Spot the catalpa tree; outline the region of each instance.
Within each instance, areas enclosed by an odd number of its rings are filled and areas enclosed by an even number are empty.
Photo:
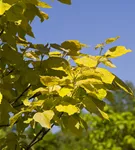
[[[115,66],[110,60],[117,57],[132,51],[122,46],[116,46],[109,49],[103,54],[103,49],[106,45],[112,43],[120,37],[110,38],[101,44],[99,44],[94,48],[100,51],[98,56],[94,56],[82,53],[82,49],[88,45],[82,43],[77,40],[68,40],[59,44],[55,43],[37,44],[33,44],[26,39],[26,36],[35,37],[32,29],[31,24],[35,17],[38,16],[42,22],[48,19],[48,15],[39,9],[42,8],[52,8],[48,4],[39,0],[1,0],[0,3],[0,128],[6,129],[11,128],[10,132],[0,140],[0,149],[5,150],[28,150],[45,136],[50,129],[55,125],[60,126],[63,131],[70,131],[79,135],[83,130],[84,127],[87,131],[87,124],[80,116],[81,109],[84,109],[105,119],[109,119],[107,114],[104,111],[105,104],[104,99],[113,100],[113,91],[120,89],[122,89],[126,92],[132,95],[132,90],[120,79],[115,75],[106,69],[98,67],[101,63],[109,67],[114,68]],[[24,132],[29,129],[34,130],[32,137],[34,138],[30,141],[26,139],[30,137]],[[60,3],[71,4],[71,0],[58,0]],[[39,131],[35,131],[40,124]],[[71,62],[74,62],[75,65],[73,66]]]

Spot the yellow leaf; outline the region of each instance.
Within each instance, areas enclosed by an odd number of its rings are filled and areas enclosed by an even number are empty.
[[[39,100],[34,102],[33,102],[30,104],[34,107],[42,107],[45,101],[43,100]]]
[[[68,88],[64,88],[66,87],[63,88],[58,91],[58,92],[61,97],[63,97],[69,94],[70,94],[72,89]]]
[[[1,104],[3,96],[2,95],[0,91],[0,104]]]
[[[116,67],[109,59],[105,57],[100,57],[102,56],[99,57],[98,55],[97,57],[99,61],[100,62],[101,62],[105,65],[112,68],[116,68]]]
[[[109,118],[108,114],[107,114],[98,108],[98,109],[101,114],[103,118],[109,120]]]
[[[99,48],[103,48],[104,47],[104,43],[100,43],[102,44],[98,44],[95,46],[95,50]]]
[[[53,8],[51,6],[44,2],[40,1],[38,1],[38,6],[44,8]]]
[[[104,43],[109,44],[116,41],[116,40],[120,38],[120,36],[117,36],[113,38],[109,38],[104,41],[106,42]]]
[[[59,105],[55,107],[57,111],[61,112],[65,112],[68,113],[69,116],[79,112],[79,108],[73,105],[69,105],[65,106],[63,105]]]
[[[49,56],[52,57],[61,57],[62,55],[60,52],[56,51],[52,52],[49,52]]]
[[[43,11],[39,11],[39,15],[37,15],[41,18],[41,22],[43,22],[45,20],[49,19],[49,18],[48,14],[44,13]]]
[[[47,110],[43,112],[42,113],[38,112],[33,116],[33,118],[36,122],[40,123],[41,126],[45,128],[51,128],[51,123],[50,122],[52,119],[54,115],[54,112],[51,110]]]
[[[26,106],[30,106],[31,104],[31,102],[27,99],[26,98],[23,102],[24,105]]]
[[[59,78],[58,77],[46,76],[40,76],[40,80],[43,85],[47,86],[51,86],[58,85],[59,81]]]
[[[81,66],[92,67],[96,67],[98,62],[95,56],[82,56],[84,57],[74,59],[75,63],[76,63]]]
[[[107,93],[106,90],[100,87],[99,85],[99,88],[97,84],[96,86],[90,84],[87,84],[80,86],[83,87],[88,94],[95,98],[100,99],[98,100],[102,100],[106,97]]]
[[[23,122],[26,124],[30,124],[30,123],[33,119],[34,118],[29,118]]]
[[[40,60],[38,55],[33,51],[29,52],[26,52],[24,55],[25,57],[36,60]]]
[[[78,86],[82,85],[83,84],[103,84],[103,83],[99,78],[98,80],[95,76],[95,78],[89,78],[82,80],[77,81],[76,84]]]
[[[103,68],[96,68],[96,72],[99,73],[100,73],[102,81],[105,83],[111,84],[113,81],[115,77],[112,73],[107,70]]]
[[[109,58],[113,58],[121,56],[129,52],[133,52],[131,51],[133,50],[127,49],[123,46],[115,46],[117,47],[113,47],[108,50],[105,54],[105,56]]]
[[[40,87],[36,89],[30,93],[31,97],[34,96],[36,96],[37,94],[37,96],[41,94],[43,95],[48,93],[48,89],[41,87]]]
[[[9,3],[3,3],[1,0],[0,3],[0,15],[3,15],[4,14],[6,10],[10,9],[11,5],[7,4]]]

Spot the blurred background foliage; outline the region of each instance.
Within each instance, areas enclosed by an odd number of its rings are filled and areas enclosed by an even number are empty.
[[[83,132],[83,134],[78,136],[79,135],[74,135],[68,132],[64,133],[66,132],[59,131],[55,133],[50,132],[44,137],[42,141],[36,144],[33,148],[33,150],[87,150],[135,150],[135,98],[127,94],[121,90],[114,93],[114,98],[112,98],[112,102],[108,102],[108,106],[105,107],[105,111],[109,114],[110,119],[108,120],[104,120],[98,117],[98,116],[86,114],[88,112],[82,112],[82,117],[88,124],[88,130]],[[32,139],[36,132],[35,130],[29,130],[29,127],[26,131],[26,135],[28,135],[30,141]],[[8,131],[11,130],[6,128],[5,130],[0,130],[0,139],[5,136]],[[130,82],[126,82],[133,91],[135,95],[135,86]],[[38,126],[36,129],[38,130]]]

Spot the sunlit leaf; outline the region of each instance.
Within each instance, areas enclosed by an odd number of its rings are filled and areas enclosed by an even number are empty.
[[[78,58],[74,59],[74,60],[77,64],[81,66],[92,67],[96,67],[98,62],[96,58],[97,57],[91,56],[85,56]]]
[[[110,48],[105,54],[105,56],[109,58],[113,58],[121,56],[129,52],[133,52],[131,51],[133,50],[127,49],[123,46],[117,46]]]
[[[0,3],[0,15],[3,15],[4,14],[6,10],[10,9],[11,5],[7,4],[9,3],[3,3],[1,0]]]
[[[58,92],[61,97],[63,97],[71,93],[72,89],[70,88],[65,88],[67,87],[60,89]]]
[[[69,105],[65,106],[63,105],[59,105],[55,107],[57,111],[61,112],[65,112],[68,113],[69,116],[79,112],[79,108],[73,105]]]
[[[51,123],[50,122],[52,119],[54,115],[54,112],[51,110],[47,110],[43,112],[42,113],[38,112],[33,116],[33,118],[36,122],[40,123],[41,126],[45,128],[51,128]]]
[[[51,8],[51,6],[50,6],[46,3],[38,0],[38,6],[44,8]]]
[[[111,84],[113,81],[115,77],[112,73],[107,70],[103,68],[96,68],[96,72],[99,73],[100,73],[102,81],[105,83]]]
[[[58,85],[59,81],[59,78],[58,77],[44,76],[40,76],[40,80],[43,85],[47,86],[51,86]]]
[[[98,61],[111,68],[116,68],[116,67],[108,58],[104,57],[98,57],[97,55]]]
[[[95,50],[99,48],[100,48],[100,49],[104,47],[104,43],[100,43],[102,44],[98,44],[95,46]]]
[[[104,43],[109,44],[116,41],[116,40],[120,38],[120,36],[117,36],[113,38],[109,38],[104,41],[106,42]]]
[[[1,104],[3,96],[1,92],[0,93],[0,104]]]

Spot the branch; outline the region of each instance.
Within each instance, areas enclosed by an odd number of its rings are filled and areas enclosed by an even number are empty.
[[[31,86],[30,84],[20,95],[16,98],[17,99],[10,104],[13,105],[23,96],[26,91],[28,91],[28,90]]]
[[[41,137],[31,144],[31,147],[43,139],[46,134],[51,130],[54,125],[53,123],[51,127],[51,128],[47,130],[46,130],[43,132]]]
[[[26,149],[27,150],[28,150],[32,147],[31,146],[36,140],[40,135],[41,133],[42,135],[42,133],[45,129],[46,128],[42,128],[37,134],[34,138],[29,144]]]
[[[0,128],[7,127],[11,126],[8,124],[4,124],[6,125],[0,125]]]
[[[41,95],[40,91],[39,93],[34,94],[33,96],[28,99],[31,100],[31,99]],[[14,108],[19,107],[25,104],[21,103],[21,104],[15,105]]]
[[[0,36],[3,34],[4,30],[3,28],[0,33]]]
[[[53,128],[54,124],[54,122],[51,126],[51,128],[46,130],[45,128],[42,128],[32,141],[30,143],[25,150],[28,150],[37,143],[42,140],[47,133]],[[59,117],[60,119],[64,113],[61,113]],[[38,136],[42,135],[41,136],[41,137]],[[39,138],[38,139],[38,137],[39,137]]]

